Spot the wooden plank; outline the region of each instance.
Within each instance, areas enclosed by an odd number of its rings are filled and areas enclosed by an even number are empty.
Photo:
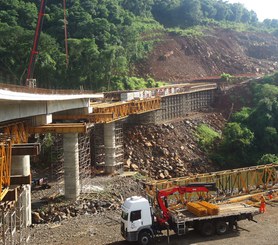
[[[39,154],[41,150],[41,145],[38,143],[27,143],[25,144],[16,144],[12,145],[12,155],[29,155],[34,156],[39,155]]]
[[[10,182],[11,180],[11,185],[18,185],[27,184],[31,184],[31,175],[25,176],[17,175],[13,175],[12,177],[11,175]]]
[[[14,189],[9,189],[5,196],[2,200],[3,202],[10,201],[17,201],[18,197],[18,192],[17,188],[12,188]]]
[[[80,123],[58,123],[56,124],[52,123],[54,124],[50,124],[34,127],[30,127],[29,129],[29,133],[33,134],[36,133],[48,133],[46,132],[53,133],[86,133],[91,126],[93,126],[92,124]]]

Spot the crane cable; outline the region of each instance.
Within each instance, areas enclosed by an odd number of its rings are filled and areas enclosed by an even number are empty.
[[[67,25],[68,24],[66,16],[66,0],[63,0],[63,4],[64,16],[64,30],[65,40],[65,44],[66,60],[66,67],[68,67],[69,62],[68,47],[68,40]]]

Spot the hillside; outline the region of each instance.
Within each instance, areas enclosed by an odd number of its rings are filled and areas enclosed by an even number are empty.
[[[232,30],[216,28],[209,31],[205,31],[203,35],[194,37],[192,36],[183,37],[173,34],[164,34],[164,36],[147,58],[136,66],[136,74],[143,77],[150,76],[157,80],[161,80],[171,82],[182,82],[194,78],[220,75],[221,73],[240,74],[253,73],[266,74],[278,69],[278,38],[270,34],[255,32],[237,32]]]

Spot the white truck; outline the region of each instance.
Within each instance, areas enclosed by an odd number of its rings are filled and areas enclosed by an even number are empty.
[[[215,232],[220,235],[226,233],[229,228],[237,227],[237,221],[248,219],[255,222],[252,217],[259,213],[259,209],[242,203],[223,204],[219,205],[219,213],[216,215],[211,215],[200,217],[194,215],[185,208],[181,209],[171,209],[167,204],[167,196],[178,193],[183,194],[187,192],[209,191],[205,186],[192,185],[194,186],[176,187],[165,190],[159,190],[157,193],[157,204],[154,208],[145,197],[135,196],[126,199],[122,206],[121,225],[121,235],[128,241],[136,241],[141,245],[145,245],[150,244],[152,240],[157,234],[161,234],[162,230],[167,230],[169,235],[169,230],[173,230],[177,235],[184,235],[191,229],[196,229],[206,236],[213,235]]]

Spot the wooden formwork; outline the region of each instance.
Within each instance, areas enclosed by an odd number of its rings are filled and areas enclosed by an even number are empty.
[[[255,166],[249,167],[222,171],[210,173],[198,174],[192,176],[188,176],[166,180],[151,181],[146,183],[146,191],[149,197],[154,198],[156,194],[156,190],[169,188],[173,186],[184,186],[190,183],[199,182],[215,182],[220,194],[232,196],[243,192],[248,193],[253,190],[258,189],[266,189],[273,186],[278,183],[278,173],[277,175],[278,165],[276,164],[268,164],[266,165]]]
[[[93,107],[93,113],[89,115],[91,119],[91,122],[98,123],[107,123],[125,118],[130,115],[134,114],[138,114],[147,112],[160,109],[160,103],[161,99],[159,98],[149,98],[151,99],[138,100],[134,100],[125,102],[105,103],[94,103],[90,105]]]

